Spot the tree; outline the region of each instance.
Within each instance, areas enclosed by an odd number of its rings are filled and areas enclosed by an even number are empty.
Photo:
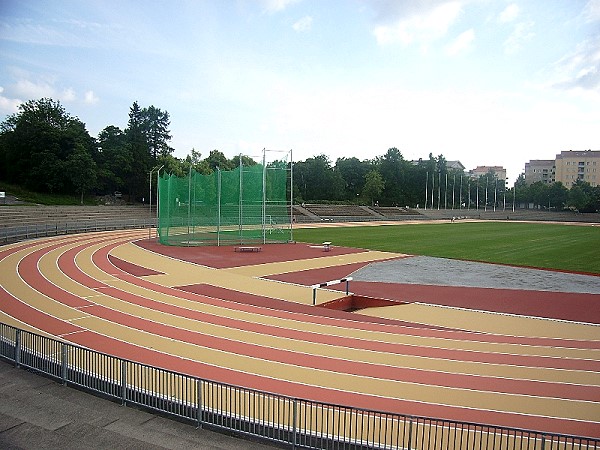
[[[376,199],[380,196],[384,189],[385,185],[383,178],[378,171],[373,169],[365,175],[365,181],[362,193],[363,197],[372,205],[373,205]]]
[[[127,183],[127,179],[132,172],[133,158],[131,152],[131,147],[127,145],[127,136],[122,130],[115,126],[110,125],[103,129],[99,134],[97,139],[98,149],[98,155],[97,159],[98,169],[98,187],[102,193],[111,193],[124,190]]]
[[[294,165],[294,177],[298,190],[300,199],[309,201],[320,200],[339,200],[343,198],[344,194],[344,181],[339,171],[335,171],[331,166],[331,162],[326,155],[321,154]]]
[[[570,189],[568,199],[569,206],[576,209],[580,212],[594,212],[598,210],[600,206],[600,189],[597,187],[592,187],[589,182],[581,180],[577,180]]]
[[[550,199],[550,205],[555,208],[562,209],[566,204],[568,200],[569,192],[567,188],[560,182],[553,182],[549,187],[548,191],[548,195]]]
[[[157,164],[159,155],[164,156],[170,154],[175,150],[167,144],[172,138],[169,130],[170,120],[169,113],[152,105],[141,110],[142,121],[148,147],[153,165]]]
[[[92,158],[90,154],[82,145],[78,144],[75,149],[75,150],[67,159],[65,166],[70,175],[71,181],[77,192],[81,194],[80,203],[83,204],[84,194],[89,190],[95,187],[97,175],[97,169],[95,161]]]
[[[142,197],[147,187],[147,177],[152,166],[148,143],[145,130],[145,121],[143,112],[136,100],[130,108],[128,124],[127,128],[125,132],[127,139],[128,150],[132,159],[132,164],[127,175],[127,182],[126,189],[129,194],[135,197]]]
[[[62,193],[72,193],[75,188],[68,172],[68,161],[74,153],[86,152],[92,159],[95,153],[94,139],[90,136],[83,123],[79,119],[68,114],[60,102],[47,98],[31,100],[19,106],[19,111],[6,119],[0,127],[0,152],[3,163],[0,177],[5,180],[39,192]]]
[[[371,163],[367,161],[362,162],[355,157],[349,158],[342,157],[344,158],[338,158],[335,165],[335,169],[337,170],[344,181],[345,186],[343,198],[354,201],[362,192],[365,182],[365,177],[371,167]]]
[[[206,159],[209,169],[213,172],[218,168],[225,171],[231,170],[235,168],[239,164],[235,164],[232,160],[230,160],[226,157],[223,152],[215,149],[211,151]]]

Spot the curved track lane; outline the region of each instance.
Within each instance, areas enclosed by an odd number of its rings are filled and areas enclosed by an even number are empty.
[[[266,280],[256,276],[265,266],[233,269],[215,269],[159,255],[134,244],[145,236],[145,231],[126,231],[69,236],[31,241],[6,247],[0,251],[1,311],[17,325],[24,324],[67,341],[140,362],[229,383],[308,399],[403,413],[600,437],[600,342],[597,326],[547,320],[545,336],[475,331],[390,320],[378,321],[362,315],[322,310],[296,300],[310,298],[310,288]],[[199,294],[184,288],[189,280],[222,293],[230,286],[241,293],[224,298]],[[381,259],[390,255],[356,254],[338,258],[340,266],[356,267],[348,258]],[[297,265],[300,271],[323,266],[323,262],[304,259]],[[294,264],[288,260],[280,271],[289,273]],[[249,293],[254,296],[251,304],[240,301]],[[459,316],[468,312],[448,309],[447,313]],[[503,322],[528,320],[501,316]],[[272,262],[268,268],[269,276],[278,271]],[[134,267],[145,268],[136,276]]]

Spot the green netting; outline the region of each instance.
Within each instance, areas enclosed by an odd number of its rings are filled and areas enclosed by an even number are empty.
[[[286,163],[272,163],[266,166],[260,164],[238,168],[231,171],[217,171],[209,175],[204,175],[191,170],[189,176],[183,178],[165,174],[161,176],[158,183],[159,211],[158,230],[159,240],[162,244],[186,246],[197,245],[233,245],[278,242],[288,242],[292,240],[292,235],[288,181],[291,177]]]

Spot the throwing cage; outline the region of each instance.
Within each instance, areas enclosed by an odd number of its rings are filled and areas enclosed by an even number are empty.
[[[191,169],[188,176],[183,178],[165,174],[160,177],[158,183],[158,234],[160,243],[168,245],[183,246],[212,245],[231,245],[288,242],[293,240],[293,226],[291,203],[291,194],[293,186],[293,166],[291,150],[286,151],[285,158],[266,163],[266,153],[275,151],[263,149],[262,164],[244,166],[240,154],[240,164],[236,169],[229,171],[218,170],[206,176]]]

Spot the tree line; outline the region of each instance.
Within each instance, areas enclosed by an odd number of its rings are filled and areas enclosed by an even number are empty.
[[[123,130],[113,125],[106,126],[96,137],[92,137],[81,120],[69,114],[59,102],[48,98],[21,103],[17,112],[7,117],[0,125],[0,180],[38,192],[76,194],[83,200],[84,194],[105,195],[120,192],[133,201],[140,201],[148,194],[150,174],[160,168],[168,173],[184,177],[191,168],[200,173],[209,174],[217,169],[230,170],[241,164],[252,165],[257,163],[247,156],[228,158],[219,150],[212,150],[205,158],[193,148],[184,159],[173,156],[174,149],[169,145],[171,138],[169,113],[154,106],[142,107],[135,101],[129,109],[127,127]],[[600,188],[579,180],[570,190],[559,183],[547,185],[540,182],[527,186],[522,174],[511,189],[492,171],[475,179],[460,170],[449,168],[443,154],[416,161],[406,160],[398,148],[391,147],[381,156],[363,160],[353,157],[338,158],[334,163],[324,153],[293,164],[293,202],[327,202],[446,209],[479,208],[512,208],[512,204],[554,209],[569,207],[581,211],[596,211],[600,209]]]

